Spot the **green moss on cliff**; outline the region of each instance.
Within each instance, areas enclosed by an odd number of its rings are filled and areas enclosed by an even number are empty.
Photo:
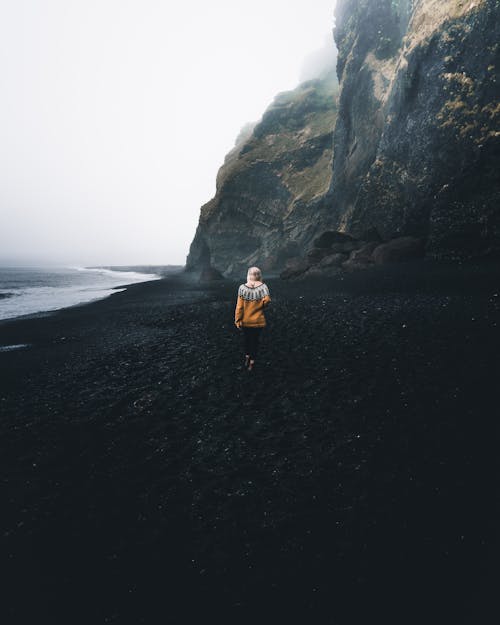
[[[444,85],[444,90],[452,97],[445,101],[437,116],[441,128],[451,130],[461,139],[471,139],[477,144],[483,144],[488,138],[499,136],[500,126],[500,104],[496,99],[487,103],[481,102],[479,96],[483,91],[482,86],[464,72],[448,72],[440,75]]]

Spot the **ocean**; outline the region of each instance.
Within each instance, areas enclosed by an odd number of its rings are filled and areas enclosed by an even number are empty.
[[[104,298],[118,291],[125,290],[123,285],[160,279],[162,277],[154,273],[144,273],[140,271],[113,269],[102,267],[0,267],[0,320],[2,320],[51,311]]]

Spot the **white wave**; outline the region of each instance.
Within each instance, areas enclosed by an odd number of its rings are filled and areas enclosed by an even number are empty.
[[[9,298],[0,302],[0,320],[9,319],[46,312],[52,312],[64,308],[87,303],[105,298],[114,293],[126,290],[125,288],[94,288],[88,287],[83,289],[75,287],[62,288],[46,287],[33,287],[31,288],[19,289],[17,298]]]
[[[29,347],[29,344],[14,344],[12,345],[8,345],[0,346],[0,352],[14,351],[15,350],[24,348]]]
[[[161,276],[154,274],[144,273],[133,271],[126,271],[114,270],[102,267],[83,267],[78,266],[69,268],[79,271],[92,272],[107,276],[116,279],[123,281],[125,279],[131,283],[149,281],[161,279]]]
[[[9,296],[0,297],[0,320],[9,319],[38,313],[51,312],[56,310],[105,298],[112,294],[123,290],[126,285],[162,279],[160,275],[149,273],[143,273],[136,271],[121,271],[100,267],[77,267],[45,271],[35,270],[17,271],[15,277],[16,287],[0,289],[0,292],[9,292]],[[12,275],[4,277],[8,282],[13,280]]]

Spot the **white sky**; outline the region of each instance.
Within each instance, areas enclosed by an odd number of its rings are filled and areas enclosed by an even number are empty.
[[[304,76],[306,56],[332,44],[334,0],[190,0],[0,0],[0,262],[53,262],[75,264],[184,264],[198,221],[200,207],[214,195],[216,174],[245,122],[258,120],[278,92],[294,88]]]

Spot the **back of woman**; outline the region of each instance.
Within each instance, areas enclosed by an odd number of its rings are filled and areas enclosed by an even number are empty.
[[[262,280],[262,273],[258,267],[250,267],[247,274],[247,283],[239,285],[237,301],[235,312],[235,324],[238,329],[242,330],[244,335],[245,365],[250,372],[253,368],[258,351],[260,334],[263,328],[267,326],[264,310],[270,303],[271,299],[268,286]]]

